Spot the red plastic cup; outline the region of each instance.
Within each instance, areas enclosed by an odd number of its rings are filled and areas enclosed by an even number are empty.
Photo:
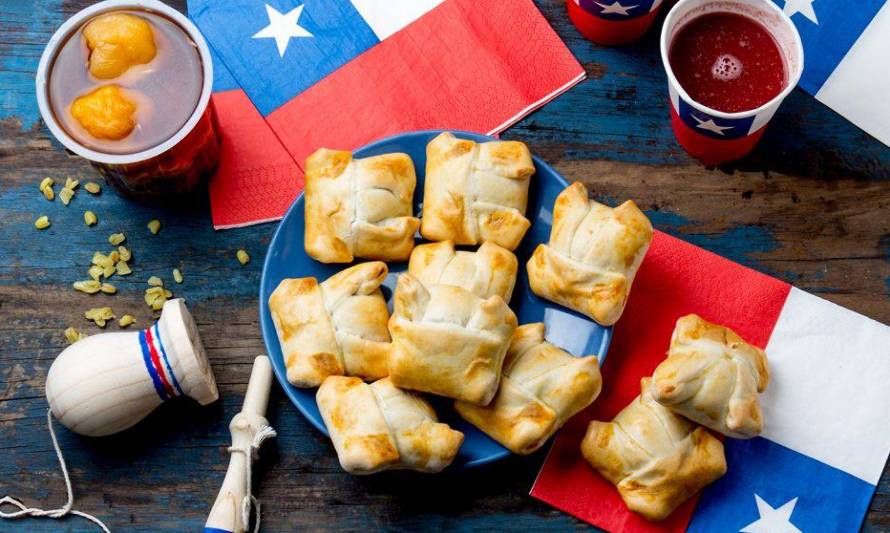
[[[216,132],[210,97],[212,91],[213,71],[209,48],[199,30],[181,13],[157,0],[106,0],[84,9],[67,20],[54,34],[43,52],[36,75],[36,89],[39,111],[52,135],[70,151],[87,159],[106,180],[127,196],[141,200],[174,202],[204,183],[215,170],[219,160],[219,137]],[[162,143],[142,151],[128,154],[110,154],[94,150],[78,142],[67,132],[53,112],[48,93],[48,79],[57,53],[68,38],[90,19],[104,13],[119,10],[139,10],[157,13],[171,20],[183,30],[195,44],[202,63],[202,72],[195,74],[203,76],[200,96],[197,105],[188,119],[178,131]]]
[[[752,151],[762,136],[767,125],[784,99],[798,83],[803,69],[803,49],[800,37],[793,23],[775,4],[767,0],[681,0],[669,12],[663,25],[660,46],[661,56],[668,80],[672,126],[679,143],[689,154],[710,166],[740,159]],[[704,105],[692,99],[679,83],[674,74],[669,59],[670,47],[674,39],[687,23],[702,16],[717,13],[728,13],[744,16],[754,20],[769,32],[777,44],[785,63],[786,81],[785,87],[772,99],[759,107],[750,110],[731,113],[719,111]]]
[[[567,9],[570,19],[582,35],[595,43],[603,45],[620,45],[627,44],[639,38],[649,29],[658,13],[662,0],[566,0]]]

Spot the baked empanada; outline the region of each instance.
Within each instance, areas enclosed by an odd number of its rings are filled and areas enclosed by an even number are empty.
[[[520,325],[515,331],[505,359],[500,386],[494,400],[487,406],[479,406],[460,401],[455,402],[455,408],[462,417],[516,454],[529,454],[541,447],[566,421],[594,401],[600,392],[602,383],[598,362],[595,356],[575,357],[544,340],[544,323]]]
[[[759,435],[763,426],[763,418],[757,395],[767,387],[769,376],[766,354],[762,350],[749,344],[729,328],[707,322],[697,315],[691,314],[678,319],[673,333],[667,359],[658,366],[653,375],[652,395],[655,400],[678,414],[730,437],[746,439]]]
[[[387,377],[368,385],[355,377],[332,376],[327,378],[319,388],[316,396],[318,407],[344,470],[353,474],[368,474],[391,469],[409,469],[432,473],[439,472],[453,461],[464,439],[463,433],[437,421],[436,413],[428,403],[418,395],[395,387]]]
[[[311,387],[320,385],[326,377],[333,375],[350,375],[368,379],[377,379],[387,375],[390,341],[387,325],[389,316],[385,300],[379,287],[389,272],[384,262],[367,262],[352,266],[332,276],[320,284],[312,277],[282,280],[269,299],[269,308],[278,336],[287,370],[288,381],[297,387]]]
[[[490,241],[484,242],[475,252],[457,251],[452,240],[426,244],[415,247],[411,254],[408,272],[426,286],[438,284],[457,286],[465,289],[482,298],[498,295],[506,302],[510,301],[515,283],[518,269],[518,260],[512,252]]]
[[[531,223],[525,216],[530,178],[536,171],[530,153],[525,143],[514,141],[493,141],[481,143],[458,138],[446,131],[428,143],[421,234],[428,240],[438,241],[453,240],[457,245],[478,244],[484,241],[492,241],[510,250],[516,249]]]
[[[414,245],[414,236],[421,222],[412,215],[412,199],[416,184],[415,169],[409,155],[402,153],[392,153],[355,160],[349,151],[337,151],[321,148],[307,158],[305,168],[305,249],[308,255],[324,263],[348,263],[356,257],[389,261],[407,260]]]
[[[552,227],[549,244],[539,244],[527,264],[530,287],[535,294],[581,313],[606,326],[614,324],[621,316],[635,276],[653,238],[653,229],[649,220],[632,201],[627,201],[614,209],[589,199],[584,184],[575,183],[561,192],[555,201]]]
[[[614,484],[628,508],[650,520],[662,520],[671,514],[673,510],[704,487],[722,476],[727,471],[723,444],[705,429],[687,420],[654,401],[651,396],[650,377],[641,380],[641,393],[610,422],[592,421],[581,444],[581,451],[586,460],[609,481]]]
[[[401,274],[394,295],[394,312],[389,322],[392,344],[389,367],[389,374],[395,386],[432,393],[477,404],[488,404],[497,390],[504,358],[512,335],[517,326],[517,318],[501,297],[496,295],[483,299],[458,286],[434,285],[426,287],[410,274]]]

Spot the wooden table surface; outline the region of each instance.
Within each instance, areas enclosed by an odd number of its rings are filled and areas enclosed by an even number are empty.
[[[220,385],[221,401],[204,409],[186,400],[167,404],[134,429],[116,437],[86,440],[60,428],[59,434],[76,492],[76,508],[98,515],[115,531],[199,531],[228,464],[228,422],[240,407],[253,356],[264,351],[259,329],[256,297],[263,255],[276,224],[214,232],[206,204],[182,213],[140,206],[123,200],[108,188],[95,198],[81,190],[69,206],[43,200],[36,187],[44,175],[97,177],[85,161],[62,152],[39,119],[33,92],[34,71],[46,40],[64,19],[91,2],[84,0],[9,0],[0,8],[0,497],[10,493],[46,509],[62,505],[66,494],[45,425],[44,379],[52,360],[66,345],[62,332],[70,324],[95,334],[81,315],[86,308],[110,304],[118,314],[132,313],[143,327],[151,320],[141,295],[151,274],[170,279],[171,268],[181,267],[186,281],[172,290],[189,301]],[[583,40],[568,22],[560,0],[540,0],[541,10],[586,68],[588,79],[507,131],[503,137],[522,140],[570,180],[583,180],[598,197],[611,201],[634,198],[658,228],[888,324],[890,316],[890,151],[799,89],[793,92],[779,111],[756,152],[738,164],[708,170],[684,154],[670,132],[665,78],[658,57],[656,31],[626,48],[601,48]],[[280,437],[263,447],[255,478],[265,531],[305,529],[480,530],[565,530],[586,525],[527,496],[545,453],[541,452],[461,474],[426,476],[398,473],[359,478],[342,473],[329,442],[302,418],[276,386],[268,415]],[[71,282],[83,278],[93,250],[108,250],[107,235],[123,230],[134,253],[133,276],[115,279],[119,294],[90,296],[71,290]],[[890,530],[890,484],[884,475],[865,521],[864,531]],[[0,531],[93,531],[87,522],[32,520],[0,523]],[[37,233],[32,221],[42,213],[51,216],[53,227]],[[99,215],[99,225],[86,229],[81,216],[87,208]],[[144,226],[153,217],[164,221],[160,235],[150,236]],[[238,248],[247,249],[253,260],[243,267],[234,258]]]

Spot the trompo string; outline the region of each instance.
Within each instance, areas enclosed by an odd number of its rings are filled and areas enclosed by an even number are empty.
[[[92,515],[72,509],[73,503],[73,490],[66,464],[57,440],[52,423],[51,410],[47,409],[47,423],[52,442],[62,470],[67,491],[67,502],[62,508],[47,510],[26,506],[16,498],[7,495],[0,499],[0,518],[9,520],[31,517],[61,519],[70,514],[81,517],[94,523],[106,533],[110,533],[108,527],[99,519]],[[11,505],[17,507],[19,511],[7,512],[1,511],[4,505]]]

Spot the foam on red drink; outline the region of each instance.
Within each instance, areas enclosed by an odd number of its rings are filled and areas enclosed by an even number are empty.
[[[782,91],[786,82],[784,60],[777,44],[765,27],[751,19],[741,15],[726,13],[716,13],[702,16],[690,22],[680,30],[670,47],[670,64],[679,83],[694,100],[716,110],[731,113],[754,109],[768,102]]]

